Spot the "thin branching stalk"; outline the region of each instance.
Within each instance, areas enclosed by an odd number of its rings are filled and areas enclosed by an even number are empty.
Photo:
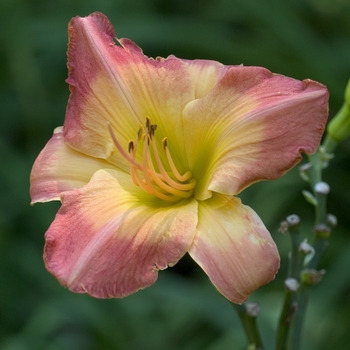
[[[249,304],[236,305],[238,304],[233,304],[237,312],[247,338],[248,344],[248,350],[262,350],[264,349],[263,345],[257,325],[256,321],[256,317],[259,311],[259,307],[257,303],[247,303]]]

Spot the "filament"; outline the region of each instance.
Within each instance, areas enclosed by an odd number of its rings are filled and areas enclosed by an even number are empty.
[[[165,153],[167,162],[164,165],[161,159],[156,142],[155,136],[157,125],[152,123],[148,117],[146,119],[145,128],[141,124],[134,140],[129,141],[127,151],[123,148],[117,139],[109,123],[108,129],[114,144],[120,153],[130,166],[130,174],[132,181],[144,191],[161,199],[166,201],[175,202],[192,196],[196,182],[192,177],[192,173],[188,171],[181,175],[177,169],[175,164],[171,156],[168,146],[167,137],[162,140],[162,148]],[[139,163],[136,159],[141,142],[143,145],[140,161]],[[154,168],[156,163],[158,171]]]

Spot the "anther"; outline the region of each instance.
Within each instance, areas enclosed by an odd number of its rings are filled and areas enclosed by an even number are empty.
[[[135,150],[134,149],[134,142],[133,141],[129,141],[128,148],[128,152],[131,153],[131,151]]]
[[[146,124],[146,129],[149,130],[149,127],[151,123],[149,118],[147,116],[146,118],[146,122],[145,126]]]
[[[142,137],[144,133],[144,129],[142,125],[141,124],[137,134],[137,139],[140,140],[141,140]]]
[[[162,146],[164,150],[167,148],[167,138],[165,137],[162,141]]]
[[[122,147],[117,139],[114,134],[111,126],[110,123],[107,124],[109,132],[115,145],[123,157],[133,166],[137,169],[142,170],[142,168],[140,164],[136,162],[134,158],[129,155]]]
[[[151,140],[154,135],[155,131],[157,127],[157,125],[153,124],[151,124],[150,127],[149,133]]]

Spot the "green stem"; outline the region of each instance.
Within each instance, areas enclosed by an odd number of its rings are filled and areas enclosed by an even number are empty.
[[[248,341],[248,350],[263,350],[263,344],[257,327],[256,320],[256,316],[253,316],[248,313],[246,307],[243,303],[242,305],[233,304],[237,312],[239,317],[245,333]]]
[[[315,269],[317,269],[320,261],[322,257],[327,249],[329,244],[328,240],[327,240],[323,238],[316,238],[314,244],[315,254],[313,258],[310,262],[308,266],[308,268]]]
[[[331,137],[328,135],[327,135],[324,141],[323,146],[326,152],[329,154],[333,153],[333,152],[336,148],[338,146],[339,142],[335,140]]]
[[[277,331],[276,350],[285,350],[286,348],[288,334],[290,329],[291,321],[296,310],[295,303],[296,293],[287,286],[286,287],[283,305],[280,317]],[[289,235],[290,233],[292,247],[288,269],[288,274],[287,278],[293,278],[296,282],[299,278],[300,272],[302,264],[302,259],[303,257],[299,250],[300,240],[300,235],[299,230],[300,228],[299,223],[297,225],[293,225],[289,227]]]
[[[315,185],[322,183],[322,175],[323,165],[322,152],[318,151],[309,157],[310,162],[313,166],[307,171],[310,181],[310,185],[317,202],[315,209],[315,239],[314,244],[315,254],[308,266],[309,269],[317,269],[319,263],[328,245],[327,236],[329,233],[327,225],[327,217],[326,202],[328,191],[323,192],[318,189]],[[302,327],[306,312],[309,292],[311,288],[312,284],[307,284],[302,281],[300,287],[295,297],[294,301],[297,308],[290,325],[290,333],[288,338],[287,347],[288,350],[298,350],[301,343]],[[332,144],[331,143],[326,147],[331,148]]]
[[[292,243],[291,255],[290,257],[288,273],[288,278],[293,278],[298,279],[299,277],[300,269],[302,261],[302,257],[299,250],[300,242],[300,228],[299,224],[297,225],[289,227],[289,231]]]
[[[285,350],[286,348],[288,335],[289,333],[291,321],[296,310],[296,305],[292,302],[295,298],[295,293],[289,290],[286,290],[284,300],[283,306],[280,317],[278,326],[276,346],[276,350]]]
[[[320,151],[318,150],[313,154],[308,157],[310,162],[313,166],[308,170],[308,174],[310,178],[310,185],[314,191],[314,185],[317,183],[322,181],[322,163]]]
[[[288,340],[288,350],[296,350],[300,349],[302,332],[303,323],[306,312],[308,300],[308,297],[311,286],[306,285],[302,283],[298,292],[296,304],[297,309],[291,323],[291,334]]]

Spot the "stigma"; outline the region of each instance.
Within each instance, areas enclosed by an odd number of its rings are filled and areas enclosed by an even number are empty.
[[[146,192],[163,200],[171,202],[176,202],[182,199],[189,198],[193,195],[193,190],[195,186],[196,182],[192,177],[192,173],[188,171],[181,175],[177,169],[168,147],[168,141],[166,137],[162,140],[162,146],[160,151],[165,153],[165,157],[166,161],[162,162],[156,141],[155,136],[157,125],[152,123],[147,116],[145,126],[141,125],[136,135],[135,139],[130,141],[126,151],[121,145],[114,134],[110,124],[108,124],[109,132],[116,147],[120,153],[130,165],[130,173],[133,183],[140,187]],[[135,160],[139,151],[141,156],[141,161]]]

